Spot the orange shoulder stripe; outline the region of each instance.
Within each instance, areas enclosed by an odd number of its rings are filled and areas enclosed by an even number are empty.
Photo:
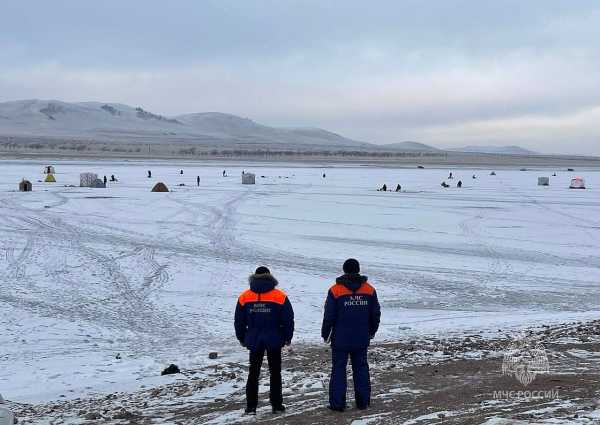
[[[361,286],[357,291],[356,293],[358,294],[373,295],[375,291],[374,287],[372,286],[367,282],[366,282],[361,285]]]
[[[345,286],[341,284],[334,284],[330,289],[335,299],[341,296],[350,295],[355,294]],[[355,293],[361,295],[374,295],[375,290],[368,282],[364,282],[361,286]]]
[[[242,307],[243,306],[247,303],[250,302],[254,302],[258,300],[258,294],[257,294],[249,289],[248,289],[241,294],[238,300],[238,301]]]
[[[259,300],[262,302],[271,302],[276,303],[281,305],[284,304],[287,296],[282,290],[274,289],[266,293],[258,294],[249,289],[240,295],[238,301],[242,307],[249,302],[258,302]]]
[[[266,293],[262,294],[261,293],[260,300],[262,301],[269,302],[273,302],[281,305],[285,303],[286,298],[286,294],[282,291],[278,289],[274,289]]]
[[[335,299],[336,298],[346,295],[352,295],[352,291],[351,291],[343,285],[335,283],[330,289]]]

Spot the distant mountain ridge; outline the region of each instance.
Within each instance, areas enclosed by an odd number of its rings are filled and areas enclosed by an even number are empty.
[[[512,145],[505,146],[468,146],[460,148],[447,149],[451,151],[470,153],[499,154],[512,155],[539,155],[538,153],[518,146]]]
[[[165,116],[153,113],[142,108],[115,103],[89,102],[69,103],[56,100],[39,100],[35,99],[0,103],[0,135],[79,138],[86,140],[140,142],[160,141],[175,142],[190,142],[220,144],[280,144],[292,146],[315,145],[352,148],[368,147],[372,145],[347,138],[329,131],[313,128],[281,128],[265,126],[248,119],[224,113],[212,112],[185,114],[174,116]]]
[[[393,143],[389,144],[381,145],[382,148],[387,148],[397,150],[409,151],[422,152],[436,152],[441,151],[440,149],[421,143],[410,141],[404,141],[406,142]]]
[[[514,155],[535,155],[536,153],[517,146],[469,146],[461,148],[444,150],[422,143],[410,141],[380,145],[357,141],[323,129],[308,127],[292,127],[286,128],[266,126],[250,119],[219,112],[203,112],[166,116],[151,112],[139,106],[135,107],[113,102],[80,102],[72,103],[55,100],[30,99],[0,103],[0,136],[11,137],[88,141],[110,143],[181,143],[214,147],[241,147],[289,149],[318,148],[345,150],[360,150],[439,154],[450,152]]]

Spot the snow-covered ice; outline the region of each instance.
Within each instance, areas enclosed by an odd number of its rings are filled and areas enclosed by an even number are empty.
[[[414,334],[489,333],[527,325],[597,317],[600,307],[600,171],[558,172],[548,187],[537,187],[537,176],[548,176],[555,170],[497,170],[497,176],[490,176],[490,170],[455,169],[450,189],[439,187],[449,169],[404,169],[343,166],[325,169],[306,165],[184,163],[172,162],[55,161],[57,183],[40,183],[44,163],[37,161],[3,161],[0,165],[0,375],[0,392],[11,401],[32,402],[151,387],[177,378],[156,376],[170,362],[184,368],[206,366],[217,362],[246,360],[246,353],[235,341],[232,318],[237,296],[247,285],[247,276],[259,263],[269,266],[292,301],[297,317],[297,343],[319,343],[321,311],[327,290],[347,257],[357,257],[377,290],[384,309],[379,340],[410,338]],[[119,178],[105,190],[64,186],[78,184],[81,171]],[[589,190],[568,190],[570,178],[582,174]],[[33,193],[17,193],[17,184],[23,176],[34,182]],[[257,185],[241,185],[241,170],[257,173]],[[172,193],[150,193],[155,182],[165,181]],[[403,193],[375,191],[385,182],[390,189],[401,183]],[[219,360],[208,360],[209,351],[219,351]],[[454,187],[459,178],[465,183],[461,190]],[[196,188],[196,175],[201,177],[201,186]],[[145,177],[149,168],[154,178]]]

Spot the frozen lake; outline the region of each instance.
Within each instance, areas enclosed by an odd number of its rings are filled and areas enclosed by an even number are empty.
[[[412,334],[490,332],[539,323],[598,317],[600,305],[600,171],[558,172],[548,187],[537,187],[537,176],[550,176],[554,170],[521,171],[500,169],[494,177],[489,170],[455,169],[448,190],[439,186],[450,170],[347,167],[326,168],[260,164],[244,169],[257,174],[257,185],[241,185],[241,166],[208,164],[66,161],[55,163],[57,183],[40,183],[44,163],[32,161],[2,161],[0,173],[0,393],[14,401],[35,401],[130,389],[157,384],[156,373],[171,362],[184,367],[210,364],[206,353],[218,350],[227,362],[245,359],[246,353],[235,341],[232,320],[237,297],[247,286],[247,276],[261,263],[270,267],[295,307],[298,343],[319,343],[322,306],[327,292],[347,257],[357,257],[378,291],[383,308],[382,327],[377,340],[410,338]],[[120,180],[103,190],[64,186],[78,184],[81,171],[116,176]],[[586,178],[589,190],[568,190],[569,182],[576,174]],[[23,176],[35,184],[32,194],[14,191]],[[167,183],[172,193],[150,193],[150,189],[158,180]],[[384,183],[392,190],[400,182],[403,193],[375,191]],[[464,184],[462,190],[455,187],[460,178]],[[196,175],[201,177],[201,186],[196,188]],[[153,179],[145,176],[151,168]]]

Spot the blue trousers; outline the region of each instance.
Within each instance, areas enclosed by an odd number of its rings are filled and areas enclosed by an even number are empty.
[[[356,407],[364,409],[370,405],[370,396],[371,390],[369,368],[367,357],[367,348],[359,350],[350,352],[340,350],[332,349],[332,370],[329,388],[329,398],[331,407],[338,410],[346,408],[347,376],[346,370],[349,356],[351,360],[353,376]]]

